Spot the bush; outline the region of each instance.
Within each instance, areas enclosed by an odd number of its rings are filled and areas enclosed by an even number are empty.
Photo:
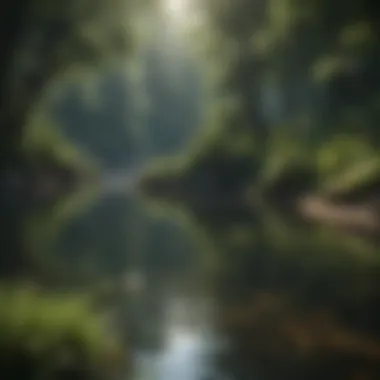
[[[50,294],[44,294],[30,288],[1,288],[0,293],[0,348],[1,352],[0,365],[1,372],[5,378],[29,379],[43,376],[48,379],[63,378],[74,379],[78,376],[83,379],[95,378],[95,374],[106,370],[111,361],[119,355],[116,342],[111,339],[105,329],[103,317],[95,314],[87,297]]]

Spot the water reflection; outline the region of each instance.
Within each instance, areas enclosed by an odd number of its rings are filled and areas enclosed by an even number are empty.
[[[46,259],[40,263],[45,273],[60,273],[59,280],[50,274],[49,286],[55,282],[70,287],[80,285],[100,292],[105,279],[111,281],[112,293],[106,304],[112,311],[109,323],[112,330],[116,329],[135,358],[133,378],[141,378],[151,368],[150,378],[164,379],[168,378],[201,379],[205,374],[208,354],[211,350],[212,335],[211,306],[200,265],[197,245],[176,221],[155,217],[136,199],[126,193],[108,192],[103,190],[87,198],[79,194],[45,209],[38,208],[24,216],[24,236],[33,254]]]
[[[266,379],[362,379],[376,379],[379,375],[379,290],[378,270],[379,268],[378,243],[355,236],[348,236],[338,231],[310,225],[278,215],[266,209],[258,220],[250,222],[243,218],[219,220],[218,228],[207,218],[202,217],[197,220],[217,244],[222,266],[217,286],[218,324],[221,331],[229,337],[232,349],[225,359],[226,371],[233,373],[233,378],[250,379],[255,376]]]
[[[176,296],[178,297],[168,297],[164,300],[164,318],[162,330],[163,345],[157,350],[148,354],[143,352],[137,356],[137,360],[136,379],[145,379],[149,372],[148,378],[160,380],[163,379],[175,379],[196,380],[206,379],[212,372],[211,364],[209,358],[212,354],[213,347],[211,343],[213,340],[210,321],[206,313],[210,311],[210,305],[205,304],[200,306],[196,299]]]
[[[253,379],[378,379],[380,374],[380,319],[379,246],[376,240],[350,234],[288,218],[268,209],[250,213],[243,209],[217,214],[195,209],[187,210],[192,225],[188,229],[167,212],[165,217],[156,217],[147,205],[130,194],[100,192],[93,194],[80,194],[47,207],[31,208],[13,218],[23,221],[24,230],[13,231],[12,236],[23,236],[25,245],[14,239],[13,251],[20,262],[26,255],[25,246],[34,262],[34,270],[45,274],[45,282],[50,287],[65,286],[69,288],[80,286],[97,294],[104,294],[101,307],[110,309],[109,327],[118,333],[132,357],[129,367],[130,377],[137,380],[174,379],[188,380]],[[206,236],[208,245],[203,245],[197,236]]]

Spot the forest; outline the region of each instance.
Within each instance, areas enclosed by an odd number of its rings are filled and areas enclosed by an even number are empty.
[[[149,26],[163,27],[166,18],[154,22],[158,3],[153,0],[117,0],[111,3],[98,0],[18,0],[6,1],[0,16],[0,153],[0,191],[1,223],[8,232],[1,236],[0,271],[0,372],[6,377],[21,379],[111,379],[124,369],[130,331],[118,333],[100,309],[118,294],[108,280],[122,275],[121,269],[131,264],[132,256],[120,255],[119,246],[142,244],[132,226],[137,214],[135,202],[106,201],[66,228],[66,224],[94,197],[104,172],[144,169],[138,188],[144,193],[189,208],[196,223],[216,244],[220,263],[211,269],[217,273],[220,301],[219,327],[231,334],[243,362],[225,364],[241,368],[255,364],[255,370],[274,379],[281,373],[292,379],[314,372],[314,378],[350,371],[351,365],[376,378],[380,353],[377,303],[378,299],[377,246],[358,237],[332,234],[323,223],[330,222],[376,235],[379,230],[380,134],[376,126],[380,116],[380,44],[379,7],[374,1],[312,0],[205,0],[200,4],[205,18],[189,33],[188,41],[196,55],[196,64],[185,54],[179,64],[181,83],[175,83],[162,55],[170,56],[171,51],[157,35],[146,49]],[[170,259],[170,243],[184,254],[192,249],[169,237],[174,230],[160,225],[147,244],[159,247],[160,257],[150,257],[151,273],[180,265],[180,256]],[[32,201],[44,208],[28,213],[21,223],[18,212]],[[86,183],[91,185],[90,196],[69,195]],[[234,220],[250,210],[260,222],[259,226],[251,220]],[[299,218],[324,222],[316,229],[309,225],[299,226]],[[63,235],[64,244],[58,250],[53,243]],[[94,235],[90,243],[77,237]],[[78,288],[67,291],[67,281]],[[248,294],[237,301],[233,294]],[[151,74],[145,77],[141,73],[145,69]]]
[[[238,0],[233,2],[205,1],[207,21],[195,34],[194,39],[210,78],[212,96],[201,133],[197,134],[187,150],[182,152],[179,168],[168,169],[166,164],[162,174],[153,172],[143,185],[155,192],[155,186],[172,187],[170,178],[176,177],[176,186],[183,182],[191,194],[183,194],[187,198],[194,198],[193,192],[207,198],[212,194],[228,199],[240,197],[254,206],[263,201],[288,207],[316,219],[332,219],[344,225],[344,220],[351,219],[353,225],[367,224],[352,219],[378,219],[374,212],[362,216],[358,210],[370,207],[377,209],[379,181],[378,129],[379,107],[379,77],[377,68],[379,60],[379,7],[372,1],[353,1],[348,4],[338,1],[312,1],[283,0],[253,1]]]

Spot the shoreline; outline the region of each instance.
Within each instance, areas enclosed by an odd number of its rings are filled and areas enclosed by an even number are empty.
[[[328,224],[334,227],[338,227],[350,230],[350,229],[359,230],[370,232],[380,232],[380,213],[373,207],[369,204],[364,202],[355,204],[334,202],[327,199],[322,196],[314,195],[306,195],[296,200],[295,205],[295,213],[309,221]]]

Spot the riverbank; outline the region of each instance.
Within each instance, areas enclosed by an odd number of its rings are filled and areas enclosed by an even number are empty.
[[[225,212],[231,208],[248,209],[254,212],[269,204],[272,209],[276,209],[283,214],[291,215],[309,222],[319,223],[346,230],[372,234],[380,231],[380,214],[376,199],[376,189],[367,189],[363,191],[364,187],[343,193],[320,193],[310,190],[297,192],[283,191],[279,188],[269,194],[264,191],[254,188],[238,191],[233,194],[228,194],[215,187],[211,188],[202,183],[191,183],[185,177],[167,176],[156,173],[144,176],[139,184],[139,190],[147,196],[169,202],[184,203],[190,207],[205,212]]]
[[[335,203],[322,197],[315,195],[310,195],[299,198],[295,204],[295,212],[301,216],[311,221],[328,224],[333,226],[351,230],[355,230],[373,232],[380,232],[380,214],[378,210],[369,203],[349,204],[343,204]]]

